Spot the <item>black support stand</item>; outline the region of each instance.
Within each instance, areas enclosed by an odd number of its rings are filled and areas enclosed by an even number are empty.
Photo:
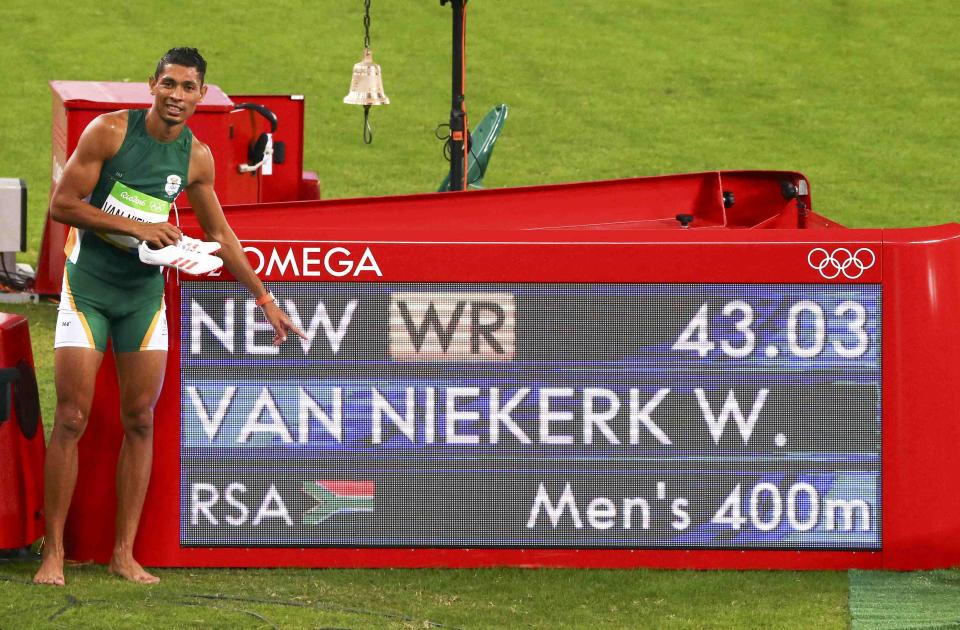
[[[465,106],[464,81],[465,7],[467,0],[440,0],[441,7],[448,3],[452,6],[453,33],[452,44],[452,96],[450,122],[450,147],[451,151],[450,168],[450,191],[461,191],[467,189],[466,175],[467,171],[467,134],[468,126]]]

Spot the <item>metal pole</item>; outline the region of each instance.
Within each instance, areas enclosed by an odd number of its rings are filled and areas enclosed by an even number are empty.
[[[450,124],[451,137],[450,142],[451,153],[450,168],[450,191],[467,190],[466,171],[467,125],[464,89],[464,17],[466,0],[440,0],[441,6],[450,3],[452,8],[453,35],[452,40],[452,94]]]

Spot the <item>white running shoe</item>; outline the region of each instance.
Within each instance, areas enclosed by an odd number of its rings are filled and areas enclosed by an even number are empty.
[[[177,245],[182,248],[189,251],[196,251],[205,254],[214,254],[222,249],[220,243],[215,241],[204,241],[183,235]]]
[[[177,245],[171,245],[157,250],[150,248],[146,242],[142,242],[138,248],[140,260],[146,264],[171,267],[190,274],[197,275],[205,274],[220,268],[223,264],[222,259],[218,257],[196,251],[187,250]]]

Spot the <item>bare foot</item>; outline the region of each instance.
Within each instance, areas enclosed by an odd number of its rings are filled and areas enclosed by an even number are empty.
[[[159,584],[160,578],[149,573],[132,557],[122,559],[115,556],[111,560],[108,570],[109,573],[116,575],[132,582],[144,584]]]
[[[32,581],[36,584],[62,586],[66,585],[63,572],[63,556],[59,554],[48,552],[43,557],[40,567],[34,577]]]

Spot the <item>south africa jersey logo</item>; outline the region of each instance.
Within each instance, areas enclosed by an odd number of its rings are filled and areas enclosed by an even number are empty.
[[[176,195],[179,191],[181,186],[182,179],[178,175],[172,174],[166,178],[165,192],[168,196],[172,196]]]

